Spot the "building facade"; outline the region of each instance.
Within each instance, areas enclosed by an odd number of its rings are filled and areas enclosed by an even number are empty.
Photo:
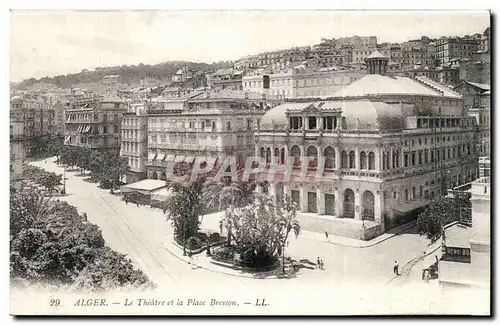
[[[337,67],[325,68],[311,67],[304,64],[278,72],[266,74],[264,71],[257,71],[249,74],[243,77],[243,90],[246,91],[267,94],[274,96],[281,99],[308,98],[313,98],[326,97],[345,86],[365,75],[367,71],[350,69],[345,69]]]
[[[10,182],[15,189],[20,189],[22,185],[23,171],[23,165],[25,157],[24,142],[25,137],[24,134],[25,116],[23,106],[23,99],[18,96],[14,96],[10,102],[10,169],[9,167],[10,175]]]
[[[39,146],[45,138],[55,133],[54,123],[55,119],[55,115],[52,103],[48,98],[30,95],[31,94],[25,94],[23,98],[16,96],[16,101],[22,100],[23,117],[24,121],[23,131],[24,133],[24,150],[26,156],[31,156],[38,153]]]
[[[335,94],[335,99],[319,102],[286,103],[267,112],[260,122],[255,153],[267,162],[276,159],[279,168],[292,164],[291,173],[262,171],[262,180],[269,180],[269,191],[279,199],[288,194],[298,205],[300,210],[312,214],[302,218],[301,223],[309,224],[312,231],[327,231],[336,235],[366,239],[372,238],[395,226],[415,217],[414,211],[425,206],[433,197],[446,193],[446,189],[469,181],[475,177],[477,162],[475,147],[477,128],[475,120],[463,114],[463,100],[461,95],[444,86],[425,78],[390,77],[385,75],[389,59],[376,51],[366,61],[370,74],[352,83]],[[307,157],[314,160],[308,164],[303,161]]]
[[[64,144],[68,146],[73,146],[101,150],[119,150],[121,143],[120,137],[121,133],[121,122],[122,116],[126,111],[125,105],[120,98],[112,96],[103,97],[99,96],[87,96],[73,101],[69,107],[67,107],[65,114],[66,119],[65,128],[65,139]]]
[[[444,64],[449,62],[453,59],[458,58],[472,58],[475,53],[480,49],[480,41],[476,39],[470,38],[463,38],[456,37],[452,38],[441,38],[435,42],[435,58],[440,64]]]
[[[490,156],[491,128],[491,96],[490,85],[486,84],[481,84],[467,81],[463,81],[458,87],[454,88],[464,96],[464,106],[468,115],[476,119],[479,127],[479,138],[480,156]]]
[[[130,104],[126,112],[123,113],[121,124],[121,139],[120,156],[127,158],[130,169],[128,173],[125,176],[126,183],[132,183],[147,178],[146,168],[147,160],[147,146],[148,134],[146,108],[148,104],[141,103],[137,104]]]
[[[162,105],[158,104],[148,109],[148,153],[147,170],[148,178],[155,179],[167,179],[166,168],[171,164],[191,166],[195,163],[195,158],[203,158],[205,163],[216,166],[222,163],[227,156],[237,156],[237,163],[244,163],[246,155],[253,154],[254,141],[254,133],[258,126],[261,118],[267,109],[274,107],[279,102],[274,99],[258,94],[225,89],[217,92],[208,92],[189,98],[165,101]]]
[[[484,176],[473,181],[468,191],[471,195],[472,217],[472,227],[457,223],[449,225],[444,229],[446,234],[443,244],[443,255],[439,263],[439,282],[442,290],[449,291],[459,288],[476,289],[483,289],[485,294],[489,295],[489,291],[491,278],[490,270],[491,260],[491,200],[490,177]]]

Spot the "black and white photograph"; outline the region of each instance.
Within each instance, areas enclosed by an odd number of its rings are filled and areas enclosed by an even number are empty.
[[[491,12],[487,10],[376,11],[372,10],[44,10],[12,9],[9,14],[9,120],[10,130],[9,257],[10,315],[34,315],[165,315],[270,315],[335,316],[418,315],[491,315],[491,209],[490,205],[491,95]]]

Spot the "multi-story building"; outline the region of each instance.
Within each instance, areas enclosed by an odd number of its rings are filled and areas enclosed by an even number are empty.
[[[23,99],[18,96],[11,97],[10,106],[10,178],[11,184],[17,189],[21,188],[23,173],[23,165],[25,156],[24,143],[24,135],[25,115],[23,107]]]
[[[24,148],[26,156],[30,156],[37,153],[37,149],[42,139],[43,138],[55,133],[54,125],[55,115],[52,103],[46,98],[42,98],[26,94],[22,100],[22,106],[24,114],[24,125],[23,129],[24,135]]]
[[[232,68],[225,69],[220,69],[212,74],[207,76],[207,84],[208,88],[213,89],[220,90],[225,89],[238,90],[242,90],[242,78],[244,71],[240,70],[235,70]]]
[[[208,91],[189,98],[167,100],[152,106],[148,111],[148,157],[147,170],[148,178],[155,179],[167,179],[166,169],[169,163],[175,163],[193,165],[195,157],[203,157],[207,163],[215,165],[222,163],[227,156],[237,156],[237,163],[244,163],[246,155],[253,154],[254,141],[254,133],[257,129],[261,118],[267,109],[274,107],[279,102],[269,96],[241,91],[226,90],[216,92]]]
[[[126,111],[125,105],[119,97],[110,95],[104,97],[95,95],[75,99],[66,110],[65,115],[66,119],[65,128],[65,145],[72,146],[82,147],[99,150],[119,150],[121,143],[120,137],[121,133],[121,122],[122,116]]]
[[[479,136],[480,154],[483,156],[490,156],[491,126],[491,106],[490,85],[486,84],[481,84],[467,81],[463,81],[460,85],[455,88],[455,90],[461,93],[464,98],[464,106],[469,116],[475,118],[479,127]]]
[[[365,62],[365,59],[377,48],[374,46],[369,46],[371,47],[366,47],[354,48],[352,51],[352,62],[357,64],[361,64]]]
[[[327,97],[336,91],[365,75],[366,71],[338,67],[322,68],[315,66],[310,66],[306,63],[274,73],[268,73],[258,70],[243,77],[243,90],[252,92],[269,94],[282,99],[305,98],[316,98]]]
[[[439,281],[441,289],[445,292],[457,292],[456,289],[468,289],[467,294],[483,293],[485,300],[489,301],[491,276],[490,272],[491,250],[491,210],[490,203],[491,197],[490,186],[489,165],[488,168],[488,175],[477,179],[470,184],[470,189],[466,190],[471,194],[472,216],[472,225],[456,222],[445,227],[445,234],[443,242],[443,253],[439,265]],[[469,289],[476,289],[472,291]]]
[[[336,235],[367,239],[372,238],[397,225],[416,217],[416,211],[426,205],[433,197],[446,193],[446,189],[471,180],[476,176],[477,160],[475,149],[477,126],[474,119],[463,114],[463,97],[447,87],[423,77],[414,78],[386,76],[386,69],[389,59],[376,51],[366,61],[370,74],[353,82],[336,93],[331,100],[312,102],[289,102],[268,111],[261,119],[254,153],[269,162],[273,157],[279,164],[276,172],[262,171],[260,179],[270,181],[269,191],[279,199],[287,194],[298,204],[301,211],[313,214],[300,217],[305,229],[316,231],[327,231]],[[292,172],[279,171],[287,160],[292,166]],[[301,157],[313,159],[308,165]]]
[[[60,135],[64,135],[65,131],[64,129],[65,123],[65,110],[66,106],[69,106],[69,101],[66,101],[59,99],[53,102],[54,110],[54,134]]]
[[[464,38],[454,37],[452,38],[444,38],[438,39],[435,43],[435,59],[441,64],[447,63],[451,60],[457,58],[472,58],[474,54],[478,51],[480,47],[480,43],[478,40],[471,38]]]
[[[121,124],[121,148],[120,155],[128,159],[130,170],[125,176],[125,181],[128,183],[136,182],[146,178],[147,148],[148,132],[147,123],[147,110],[146,105],[151,105],[148,103],[140,103],[138,104],[130,104],[126,112],[123,113]]]
[[[377,37],[375,36],[361,37],[356,35],[351,37],[341,38],[335,40],[335,47],[339,49],[343,47],[344,46],[351,46],[355,49],[364,48],[373,48],[377,46]]]

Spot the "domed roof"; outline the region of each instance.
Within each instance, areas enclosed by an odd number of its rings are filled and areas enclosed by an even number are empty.
[[[263,116],[260,121],[260,128],[265,129],[283,128],[287,125],[286,111],[290,109],[291,110],[301,109],[310,105],[310,103],[285,103],[275,107],[267,111]]]
[[[14,104],[21,104],[23,103],[23,99],[19,96],[15,96],[11,98],[11,103]]]

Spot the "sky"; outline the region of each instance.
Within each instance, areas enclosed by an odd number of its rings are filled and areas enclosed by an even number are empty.
[[[10,80],[16,82],[29,78],[38,78],[79,72],[83,69],[119,65],[156,64],[161,62],[178,60],[210,63],[216,61],[235,60],[246,55],[298,46],[318,44],[322,38],[335,38],[353,36],[378,36],[378,42],[401,42],[425,35],[430,37],[470,35],[483,32],[490,24],[488,11],[394,11],[390,12],[376,11],[218,11],[79,11],[29,11],[15,10],[10,13]]]

